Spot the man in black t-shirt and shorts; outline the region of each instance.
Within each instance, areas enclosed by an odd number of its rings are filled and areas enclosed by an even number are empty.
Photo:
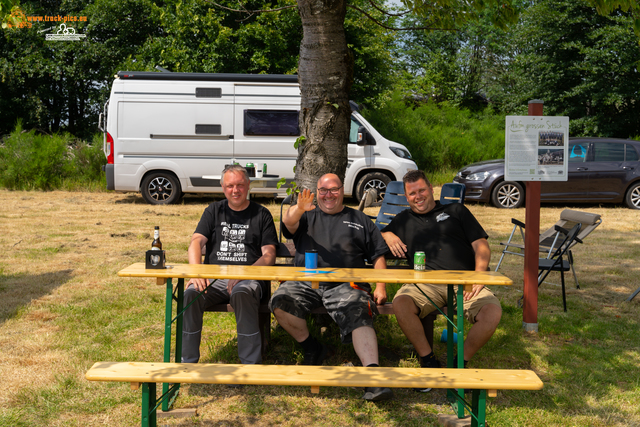
[[[296,251],[294,263],[298,266],[305,266],[305,251],[317,249],[318,267],[365,268],[365,260],[370,260],[375,268],[386,268],[385,254],[388,249],[375,224],[363,213],[343,205],[344,189],[339,177],[333,174],[325,174],[318,181],[318,210],[313,203],[314,195],[307,188],[299,194],[297,204],[291,206],[282,219],[283,235],[294,240]],[[378,366],[378,353],[377,340],[373,324],[373,315],[377,313],[376,304],[384,304],[387,300],[385,283],[378,283],[372,297],[369,283],[341,283],[321,282],[318,289],[312,289],[310,282],[287,281],[281,284],[272,297],[270,307],[280,325],[304,348],[304,365],[321,365],[327,353],[327,347],[310,335],[305,318],[313,309],[324,305],[328,313],[339,326],[343,344],[353,342],[353,346],[363,366]],[[363,399],[373,401],[390,399],[393,394],[390,388],[376,387],[366,387]]]
[[[205,256],[205,264],[231,265],[273,265],[275,261],[277,236],[272,216],[266,208],[247,199],[250,181],[246,169],[238,165],[227,165],[222,173],[221,183],[226,199],[211,204],[206,208],[192,237],[188,252],[189,264],[200,264],[202,260],[202,249],[206,247]],[[195,300],[184,313],[182,361],[186,363],[197,363],[200,357],[199,351],[203,321],[203,313],[210,307],[217,304],[230,303],[234,309],[237,326],[238,355],[242,364],[257,364],[261,362],[261,333],[259,328],[258,315],[259,304],[268,283],[252,280],[211,279],[193,278],[187,283],[184,295],[184,306]],[[199,294],[205,289],[205,294]]]
[[[432,186],[423,172],[414,170],[407,173],[403,178],[405,193],[410,208],[400,213],[381,232],[394,257],[407,257],[409,264],[413,269],[414,253],[418,251],[425,252],[425,265],[427,270],[460,270],[487,271],[490,259],[490,249],[485,231],[468,209],[464,205],[457,203],[442,205],[434,199]],[[420,320],[435,309],[422,292],[440,307],[447,304],[447,286],[438,285],[404,284],[393,300],[394,312],[401,328],[416,350],[420,358],[422,367],[441,367],[428,343]],[[464,315],[473,324],[464,343],[464,365],[491,338],[500,320],[502,311],[499,300],[483,285],[475,284],[470,292],[464,292]]]

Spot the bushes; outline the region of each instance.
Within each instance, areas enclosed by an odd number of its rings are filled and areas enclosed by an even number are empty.
[[[26,190],[33,189],[47,190],[62,189],[96,188],[102,184],[104,180],[101,167],[105,162],[102,146],[101,136],[95,136],[92,145],[77,140],[69,134],[55,134],[51,136],[38,134],[33,130],[27,132],[22,129],[21,122],[18,122],[15,129],[0,147],[0,185],[5,188]]]
[[[429,172],[456,170],[467,164],[478,161],[504,157],[504,116],[493,114],[489,111],[474,113],[449,106],[445,103],[436,104],[430,102],[416,106],[407,104],[397,92],[385,104],[375,109],[363,111],[365,118],[382,134],[389,139],[404,144],[410,151],[419,168]]]

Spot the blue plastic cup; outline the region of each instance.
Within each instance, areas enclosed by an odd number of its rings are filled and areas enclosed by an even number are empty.
[[[444,343],[448,342],[447,341],[447,329],[443,329],[440,341]],[[454,332],[453,335],[453,342],[457,344],[457,333]]]
[[[305,269],[312,270],[318,269],[317,268],[318,255],[317,250],[309,250],[305,252]]]

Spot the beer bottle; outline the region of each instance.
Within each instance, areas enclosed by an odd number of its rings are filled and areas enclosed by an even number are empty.
[[[152,250],[162,250],[162,244],[159,235],[159,226],[155,226],[154,233],[154,239],[152,243]]]

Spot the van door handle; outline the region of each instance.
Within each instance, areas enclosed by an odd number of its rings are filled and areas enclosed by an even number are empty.
[[[576,169],[580,171],[585,171],[589,169],[586,167],[577,167]]]
[[[625,166],[621,169],[626,170],[634,170],[634,167],[626,166]]]

